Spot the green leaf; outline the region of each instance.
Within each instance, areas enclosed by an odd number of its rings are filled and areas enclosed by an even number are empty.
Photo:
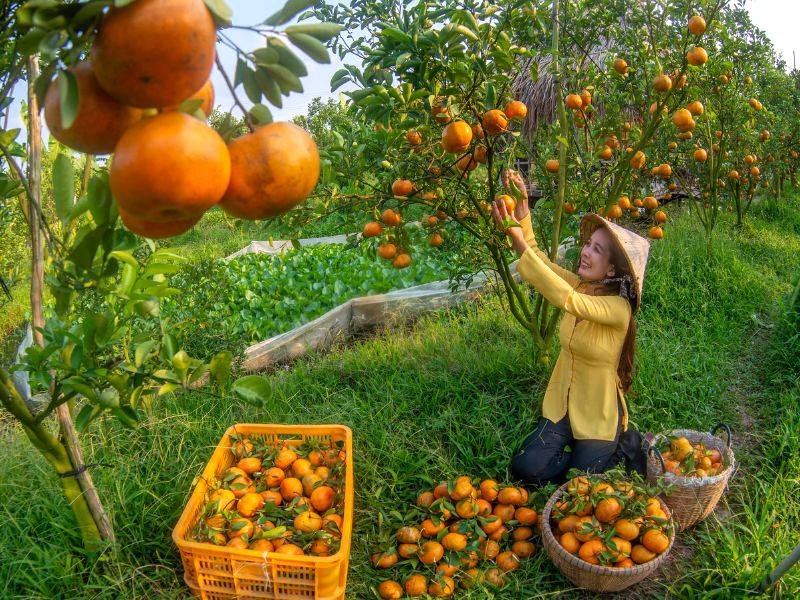
[[[310,35],[302,33],[288,33],[290,41],[318,63],[330,63],[330,59],[327,48],[322,42]]]
[[[486,93],[484,106],[487,111],[495,108],[496,100],[496,93],[494,87],[491,83],[487,82],[486,87]]]
[[[109,222],[113,203],[110,189],[107,179],[101,176],[93,176],[89,183],[87,193],[87,198],[89,205],[89,209],[94,220],[97,225],[103,225]]]
[[[252,54],[257,64],[277,64],[280,60],[280,54],[275,48],[269,47],[255,49]]]
[[[131,408],[126,406],[111,409],[112,414],[125,426],[132,429],[138,425],[138,420],[135,411]]]
[[[79,94],[77,80],[73,73],[63,70],[58,72],[58,86],[60,97],[60,107],[62,127],[66,129],[70,128],[73,124],[77,116],[79,107]]]
[[[25,33],[17,42],[17,50],[24,55],[34,54],[37,50],[39,45],[43,39],[48,33],[48,31],[42,28],[34,27]]]
[[[298,76],[299,74],[279,65],[263,65],[262,67],[278,84],[284,94],[288,94],[291,90],[299,93],[303,93],[303,87]]]
[[[282,9],[277,12],[264,21],[264,24],[273,26],[277,25],[281,25],[289,21],[302,11],[314,5],[316,0],[288,0]]]
[[[110,256],[133,267],[138,270],[139,266],[138,262],[134,256],[128,252],[123,251],[114,251],[110,253]]]
[[[216,383],[219,387],[224,388],[230,379],[231,373],[232,357],[232,353],[228,351],[223,351],[215,355],[211,360],[209,364],[209,371],[212,381]]]
[[[262,104],[256,104],[249,110],[249,115],[256,124],[261,125],[272,123],[273,119],[271,112],[268,107]]]
[[[233,384],[232,389],[233,393],[245,401],[256,406],[263,406],[264,402],[268,401],[272,395],[272,389],[270,383],[263,377],[256,375],[252,375],[238,378]]]
[[[302,60],[298,58],[284,42],[280,38],[272,37],[268,39],[268,46],[278,52],[279,56],[279,64],[286,68],[299,77],[303,77],[308,75],[307,69]]]
[[[88,426],[92,420],[102,412],[102,410],[95,406],[88,404],[81,409],[75,420],[75,425],[78,432],[83,432]]]
[[[205,3],[210,12],[215,16],[218,21],[224,24],[230,24],[232,21],[233,11],[224,0],[204,0]]]
[[[333,23],[311,23],[307,24],[303,24],[291,25],[285,29],[285,33],[290,36],[296,33],[306,34],[315,38],[320,41],[325,42],[336,36],[337,34],[345,28],[341,25]]]
[[[71,159],[66,155],[60,153],[55,159],[53,167],[53,190],[56,213],[63,224],[69,223],[70,215],[74,202],[74,171]]]
[[[282,104],[281,90],[276,81],[261,67],[256,69],[255,74],[256,81],[259,86],[262,93],[272,105],[281,108]]]
[[[162,356],[167,360],[171,361],[176,352],[177,352],[178,346],[177,342],[175,338],[172,334],[165,334],[162,341]]]
[[[135,349],[135,365],[138,369],[141,367],[158,344],[157,340],[149,340],[137,345]]]
[[[234,76],[234,89],[243,83],[246,75],[246,73],[249,69],[247,63],[242,58],[238,58],[237,61]]]
[[[476,33],[464,25],[458,25],[456,28],[457,31],[469,39],[474,42],[478,42],[479,38]]]
[[[255,104],[260,102],[261,100],[262,93],[257,81],[255,72],[248,67],[244,73],[243,83],[245,92],[249,100]]]

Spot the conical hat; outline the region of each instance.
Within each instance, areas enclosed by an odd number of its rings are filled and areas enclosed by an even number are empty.
[[[582,218],[580,227],[581,243],[586,243],[598,227],[604,227],[622,250],[634,279],[637,291],[634,310],[639,308],[641,301],[645,273],[649,252],[649,241],[635,233],[627,229],[613,223],[594,213],[589,213]]]

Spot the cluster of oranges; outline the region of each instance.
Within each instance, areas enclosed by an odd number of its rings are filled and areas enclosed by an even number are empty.
[[[610,472],[599,476],[577,476],[569,481],[564,494],[554,508],[549,525],[556,539],[563,549],[590,564],[619,568],[628,568],[651,561],[667,550],[670,544],[671,524],[658,499],[636,482]]]
[[[719,450],[706,448],[704,444],[700,443],[693,444],[685,437],[676,437],[665,440],[660,449],[664,462],[664,467],[667,472],[679,477],[712,477],[723,471],[722,456]]]
[[[138,0],[121,7],[111,7],[101,18],[88,60],[71,68],[67,79],[75,78],[79,100],[74,117],[62,114],[61,95],[68,96],[60,77],[51,83],[44,100],[45,118],[52,135],[70,148],[90,154],[113,154],[110,171],[110,185],[121,219],[130,231],[151,238],[169,237],[189,230],[214,204],[238,218],[261,219],[282,214],[306,198],[315,187],[321,168],[316,144],[304,130],[290,123],[272,123],[227,143],[205,121],[178,110],[200,110],[207,115],[213,106],[214,92],[209,79],[216,55],[216,25],[203,0]]]
[[[495,480],[487,479],[479,482],[463,475],[451,482],[442,482],[433,489],[419,493],[416,503],[421,512],[420,520],[398,528],[389,542],[372,555],[373,566],[378,569],[387,569],[399,563],[412,565],[424,570],[412,572],[402,583],[393,579],[382,581],[376,589],[382,598],[420,597],[426,594],[436,597],[447,597],[454,593],[457,583],[466,590],[479,582],[499,587],[506,584],[506,573],[518,569],[521,560],[533,555],[537,549],[532,539],[539,525],[538,512],[531,505],[532,500],[524,488],[500,485]]]
[[[325,446],[306,443],[298,445],[286,443],[278,447],[266,445],[259,437],[240,436],[234,439],[231,449],[233,465],[225,470],[218,479],[210,482],[205,503],[190,536],[190,540],[239,549],[275,552],[279,554],[325,556],[335,554],[338,550],[343,529],[343,507],[346,453],[336,444]]]

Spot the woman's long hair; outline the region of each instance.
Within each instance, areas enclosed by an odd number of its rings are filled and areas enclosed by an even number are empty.
[[[636,305],[636,298],[628,298],[631,305],[632,313],[630,318],[619,361],[617,371],[623,393],[627,393],[632,383],[632,375],[635,359],[636,324],[633,312]],[[615,272],[613,280],[595,288],[593,295],[620,295],[622,283],[618,280],[626,276],[630,278],[632,291],[637,292],[633,274],[623,251],[616,242],[611,245],[610,263],[614,266]]]

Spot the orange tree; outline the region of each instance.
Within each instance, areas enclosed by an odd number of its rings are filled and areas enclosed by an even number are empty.
[[[275,173],[278,160],[287,173],[303,169],[302,185],[310,192],[319,169],[316,146],[300,128],[285,124],[267,125],[228,144],[204,122],[214,100],[208,79],[215,60],[217,39],[235,47],[223,30],[232,15],[223,0],[92,0],[80,3],[37,0],[4,6],[4,21],[14,21],[14,29],[3,29],[17,41],[3,44],[2,108],[8,110],[13,85],[23,77],[28,80],[27,147],[16,141],[19,131],[0,131],[0,150],[4,163],[4,198],[22,195],[32,251],[31,302],[34,343],[14,370],[26,373],[37,402],[0,367],[0,403],[56,472],[86,548],[94,552],[115,539],[112,523],[99,498],[81,449],[79,434],[95,420],[108,415],[133,428],[158,398],[185,386],[200,386],[208,375],[218,394],[227,387],[232,356],[222,352],[207,362],[190,357],[160,317],[160,300],[181,293],[169,285],[168,276],[177,271],[183,258],[133,234],[162,239],[186,230],[199,220],[206,209],[219,202],[232,213],[257,212],[261,218],[282,212],[305,197]],[[266,37],[267,46],[247,53],[237,48],[236,76],[230,88],[242,85],[254,106],[248,110],[236,99],[251,128],[271,122],[271,115],[262,98],[279,107],[282,95],[303,90],[299,79],[308,72],[289,44],[321,63],[329,59],[323,41],[339,32],[339,26],[322,23],[285,25],[314,1],[291,0],[256,29]],[[66,150],[53,161],[50,197],[42,198],[41,105],[52,136],[79,153],[114,154],[110,169],[86,159],[83,176],[77,178],[71,154]],[[238,398],[258,404],[269,392],[269,384],[262,377],[246,376],[231,384]],[[242,181],[262,182],[265,177],[276,187],[255,198]],[[274,157],[290,149],[296,163]],[[55,414],[60,434],[53,434],[49,419]]]
[[[542,246],[554,259],[565,231],[575,231],[577,222],[564,217],[576,210],[605,210],[609,218],[619,218],[635,186],[643,187],[638,176],[647,163],[647,150],[656,132],[684,100],[688,55],[700,38],[686,31],[692,4],[675,1],[663,3],[510,2],[500,6],[474,2],[421,3],[411,6],[380,0],[348,8],[319,9],[322,18],[350,27],[365,27],[335,40],[333,48],[362,60],[361,66],[348,65],[331,80],[334,90],[349,81],[359,88],[349,92],[354,114],[373,126],[385,144],[361,177],[369,193],[347,198],[349,208],[356,199],[373,217],[364,229],[364,236],[378,240],[377,254],[401,269],[414,259],[402,215],[415,206],[426,212],[421,224],[431,229],[429,243],[436,246],[447,240],[443,222],[450,220],[480,243],[465,250],[474,270],[489,269],[498,275],[512,315],[532,334],[542,362],[546,362],[559,312],[516,281],[504,240],[492,223],[488,204],[501,196],[512,207],[521,196],[514,186],[504,190],[499,182],[501,171],[514,166],[516,158],[527,159],[533,165],[529,175],[539,181],[544,193],[535,217]],[[546,78],[552,81],[545,94],[554,98],[555,114],[545,116],[531,135],[522,135],[528,107],[513,93],[523,68],[531,79]],[[597,40],[612,28],[616,34],[598,47]],[[720,7],[716,2],[708,7],[711,14]]]

